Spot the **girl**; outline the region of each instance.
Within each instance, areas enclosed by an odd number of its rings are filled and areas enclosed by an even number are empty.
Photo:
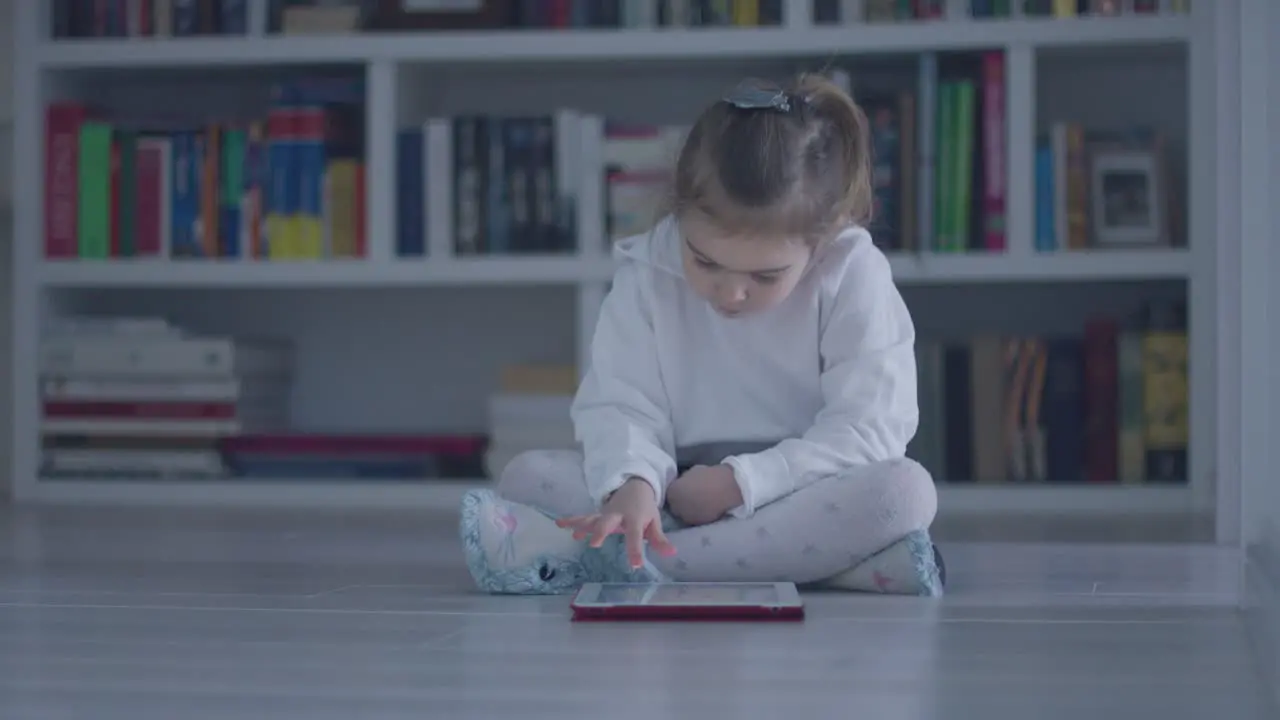
[[[497,491],[474,490],[464,498],[461,527],[469,569],[481,589],[498,593],[561,593],[588,581],[788,581],[867,591],[936,595],[941,593],[940,560],[926,532],[936,512],[936,490],[926,470],[903,455],[918,423],[913,323],[891,277],[889,264],[864,228],[872,207],[868,122],[849,96],[822,76],[803,75],[785,87],[747,81],[699,115],[678,157],[669,212],[650,232],[618,243],[618,267],[592,342],[590,366],[571,409],[581,451],[536,451],[516,457],[502,473]]]

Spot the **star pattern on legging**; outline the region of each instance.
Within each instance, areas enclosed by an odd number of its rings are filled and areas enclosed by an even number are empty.
[[[688,562],[683,559],[678,559],[675,564],[676,568],[681,571],[688,570],[689,566]]]
[[[804,546],[802,551],[802,555],[807,556],[811,556],[817,553],[818,549],[816,545],[812,543],[809,543]]]
[[[755,532],[757,538],[762,539],[767,539],[771,537],[771,531],[766,527],[758,527]]]
[[[701,537],[701,546],[705,548],[707,547],[711,547],[712,541],[710,537],[705,535]]]
[[[833,501],[829,501],[824,504],[823,508],[827,513],[834,514],[841,512],[841,506],[837,503]]]
[[[747,569],[750,567],[750,563],[744,558],[738,558],[735,564],[736,564],[739,569]]]
[[[553,492],[555,485],[552,481],[548,480],[544,480],[540,483],[540,487],[543,493],[549,494]]]

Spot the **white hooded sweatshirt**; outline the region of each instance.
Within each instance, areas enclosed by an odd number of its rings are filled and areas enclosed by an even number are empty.
[[[902,457],[917,428],[918,414],[913,322],[893,281],[888,261],[863,228],[852,227],[818,250],[794,291],[780,304],[757,315],[724,319],[687,285],[681,263],[681,239],[675,222],[668,217],[651,232],[619,241],[614,252],[619,265],[601,311],[591,346],[590,365],[572,406],[572,419],[585,456],[585,473],[592,498],[599,504],[633,475],[650,483],[662,503],[666,486],[677,476],[677,458],[685,449],[719,443],[750,444],[759,449],[697,462],[723,462],[733,469],[745,503],[731,513],[741,518],[805,486],[859,465]]]

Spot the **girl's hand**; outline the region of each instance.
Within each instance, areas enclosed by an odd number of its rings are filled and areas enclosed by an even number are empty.
[[[713,466],[695,466],[672,482],[667,491],[667,502],[670,512],[687,525],[695,526],[708,524],[719,520],[731,510],[742,505],[744,501],[732,467],[721,464]]]
[[[642,567],[644,562],[643,547],[645,540],[662,555],[672,556],[677,551],[662,532],[660,513],[653,490],[647,482],[639,478],[632,478],[610,496],[598,513],[557,519],[557,526],[572,530],[574,539],[590,538],[589,545],[599,548],[609,536],[615,534],[624,534],[629,564],[634,569]]]

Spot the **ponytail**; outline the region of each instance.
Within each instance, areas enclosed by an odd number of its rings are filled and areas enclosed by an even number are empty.
[[[803,74],[797,79],[794,93],[808,105],[818,123],[824,126],[818,129],[820,137],[815,148],[821,152],[838,153],[842,191],[837,205],[842,223],[868,224],[873,217],[874,199],[872,184],[872,156],[870,124],[865,113],[848,94],[830,79],[820,74]]]

